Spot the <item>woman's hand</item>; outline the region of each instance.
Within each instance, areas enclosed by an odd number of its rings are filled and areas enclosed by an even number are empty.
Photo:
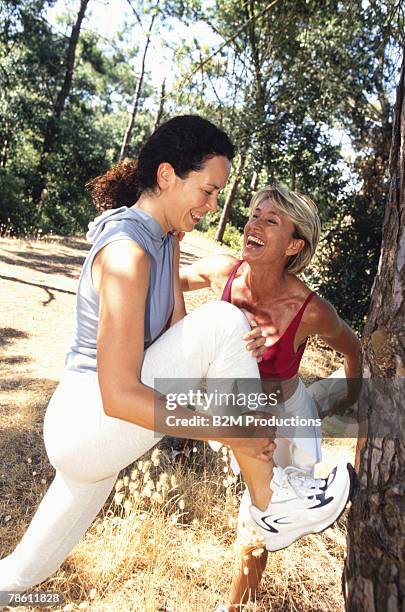
[[[276,448],[276,444],[272,438],[235,438],[231,439],[223,440],[223,443],[230,447],[234,450],[252,458],[254,458],[267,463],[271,461]]]
[[[320,416],[322,419],[328,417],[335,415],[340,415],[344,414],[347,410],[355,404],[358,398],[351,398],[348,396],[336,399],[332,404],[331,407],[326,410],[321,412]]]
[[[259,364],[262,360],[262,356],[266,349],[266,336],[261,327],[257,323],[251,313],[244,309],[241,309],[244,313],[250,324],[252,329],[243,336],[243,338],[247,343],[246,347]]]
[[[258,459],[264,462],[268,462],[272,459],[276,446],[274,439],[276,436],[276,428],[271,426],[261,426],[262,437],[258,437],[258,425],[252,424],[242,428],[238,427],[234,436],[220,441],[234,450],[252,458]],[[258,418],[263,418],[268,419],[270,413],[257,411],[247,413],[243,413],[246,417],[246,414],[253,415]],[[237,437],[242,434],[247,437]]]

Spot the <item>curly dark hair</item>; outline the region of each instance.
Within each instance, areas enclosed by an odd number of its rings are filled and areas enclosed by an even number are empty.
[[[116,164],[107,172],[88,183],[94,203],[98,211],[125,206],[132,206],[144,191],[154,191],[157,186],[157,171],[159,164],[166,162],[170,163],[178,177],[185,178],[190,171],[198,171],[203,167],[205,160],[216,155],[226,156],[231,162],[235,153],[234,147],[226,133],[204,118],[194,115],[185,115],[172,118],[160,126],[149,138],[143,146],[137,160],[126,159]]]

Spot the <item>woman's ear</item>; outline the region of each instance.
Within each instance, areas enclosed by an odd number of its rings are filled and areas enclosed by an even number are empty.
[[[168,189],[171,185],[174,180],[175,176],[174,168],[170,163],[166,162],[162,162],[158,167],[157,172],[157,183],[160,189],[160,190],[164,191]]]
[[[291,242],[286,251],[286,255],[288,256],[292,256],[297,254],[303,249],[305,245],[305,241],[302,239],[296,239],[294,238]]]

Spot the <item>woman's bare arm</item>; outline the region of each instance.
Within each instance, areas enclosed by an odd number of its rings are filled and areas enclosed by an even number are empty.
[[[346,409],[357,401],[361,387],[362,367],[362,360],[361,345],[360,341],[354,332],[337,314],[335,310],[329,303],[322,300],[325,305],[322,309],[318,322],[318,333],[321,337],[330,347],[344,355],[344,368],[347,381],[347,397],[338,400],[335,406],[331,406],[330,410],[326,411],[322,416],[328,416]],[[366,423],[362,422],[358,413],[359,423],[359,429],[354,462],[355,471],[358,473],[360,468],[360,456],[367,439],[367,428]]]
[[[215,291],[220,285],[225,283],[233,267],[237,261],[235,257],[228,255],[216,255],[202,258],[192,264],[180,267],[180,278],[181,288],[183,292],[196,290],[206,287],[212,287]]]
[[[140,382],[140,373],[144,350],[144,322],[146,299],[149,286],[150,265],[148,256],[138,244],[128,240],[121,240],[107,245],[100,253],[97,271],[100,301],[98,334],[97,341],[97,361],[99,382],[104,409],[107,415],[114,416],[153,430],[155,393]],[[142,405],[143,411],[137,408]]]
[[[321,306],[318,310],[318,315],[316,325],[316,332],[328,346],[344,355],[344,366],[346,378],[350,379],[359,378],[361,375],[361,345],[360,341],[350,326],[341,319],[334,308],[329,302],[322,300]]]
[[[354,332],[338,315],[336,311],[330,303],[318,297],[313,305],[311,317],[314,322],[311,334],[317,334],[331,348],[343,354],[344,358],[344,369],[347,382],[347,396],[339,399],[327,410],[322,413],[323,417],[338,413],[345,410],[356,402],[358,398],[361,386],[362,369],[361,356],[361,343]]]

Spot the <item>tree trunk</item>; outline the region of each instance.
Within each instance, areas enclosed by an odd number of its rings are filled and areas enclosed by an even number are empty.
[[[233,201],[237,191],[246,157],[244,153],[242,153],[239,159],[234,178],[227,196],[218,225],[215,235],[214,239],[222,243],[223,237],[230,214],[232,207]]]
[[[76,22],[73,28],[69,42],[66,64],[66,69],[64,82],[55,102],[54,113],[55,118],[59,118],[65,106],[66,101],[70,93],[72,81],[75,58],[78,40],[82,23],[89,0],[81,0],[79,12],[78,11]]]
[[[158,13],[157,9],[159,3],[157,3],[151,20],[147,35],[142,58],[141,69],[140,75],[137,84],[133,100],[132,108],[129,120],[123,139],[119,156],[119,161],[121,161],[127,154],[128,147],[132,136],[133,125],[134,126],[139,104],[145,72],[146,57],[150,43],[152,32],[154,22]]]
[[[166,90],[165,89],[166,79],[164,79],[162,83],[161,90],[160,101],[159,106],[154,125],[153,131],[154,131],[158,128],[163,115]]]
[[[405,48],[395,110],[390,160],[390,186],[384,221],[382,247],[378,271],[373,286],[368,320],[364,333],[364,358],[365,376],[369,377],[359,402],[360,409],[368,410],[368,437],[362,454],[358,485],[349,515],[348,528],[348,550],[343,577],[344,594],[347,612],[399,612],[405,609],[405,424],[404,416],[405,336],[405,310],[404,306],[405,286]]]
[[[41,199],[42,193],[46,185],[46,179],[47,159],[48,155],[53,149],[57,135],[58,127],[58,121],[64,109],[71,90],[77,45],[82,23],[89,0],[81,0],[79,9],[76,20],[71,32],[66,59],[66,70],[63,85],[59,91],[54,105],[53,112],[47,123],[40,159],[37,171],[38,180],[34,186],[32,194],[34,202],[38,204]]]

